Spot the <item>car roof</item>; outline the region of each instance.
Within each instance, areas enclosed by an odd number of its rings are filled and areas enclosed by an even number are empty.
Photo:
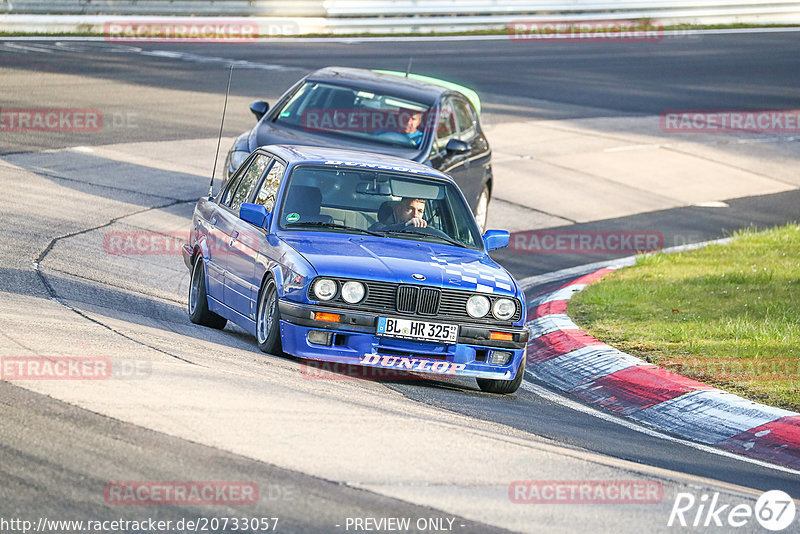
[[[333,148],[302,145],[269,145],[259,148],[269,151],[286,160],[289,165],[301,163],[319,163],[323,164],[333,162],[344,165],[359,167],[376,168],[386,170],[393,170],[446,179],[452,182],[452,177],[431,167],[407,159],[381,154]]]
[[[363,69],[340,67],[327,67],[308,74],[306,81],[327,82],[343,86],[382,93],[419,102],[428,105],[432,105],[445,93],[451,91],[447,88],[417,79],[400,77],[392,74],[381,73]]]

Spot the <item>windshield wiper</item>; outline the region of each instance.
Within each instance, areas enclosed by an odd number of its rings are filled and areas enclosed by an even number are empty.
[[[412,230],[404,229],[397,230],[384,230],[387,234],[391,233],[410,234],[419,236],[430,237],[442,240],[450,244],[463,248],[469,248],[467,245],[448,236],[444,236],[436,234],[430,234]]]
[[[355,227],[331,222],[315,221],[299,221],[297,222],[287,223],[285,227],[309,227],[332,228],[344,230],[380,237],[385,237],[385,234]]]

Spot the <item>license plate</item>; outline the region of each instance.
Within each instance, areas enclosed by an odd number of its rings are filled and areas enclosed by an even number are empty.
[[[458,325],[454,325],[423,321],[397,318],[380,317],[378,323],[377,334],[392,337],[411,339],[452,343],[456,343],[458,334]]]

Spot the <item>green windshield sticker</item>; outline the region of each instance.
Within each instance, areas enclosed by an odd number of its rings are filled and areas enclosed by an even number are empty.
[[[286,216],[286,221],[290,223],[296,222],[300,219],[300,215],[297,213],[291,213]]]
[[[373,69],[374,72],[413,79],[436,85],[459,92],[468,98],[475,108],[479,115],[481,112],[481,103],[478,94],[473,90],[458,84],[437,78],[411,73],[407,74],[403,72],[395,71]]]

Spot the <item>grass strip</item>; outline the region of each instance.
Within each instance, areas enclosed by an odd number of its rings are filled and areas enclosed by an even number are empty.
[[[655,254],[639,258],[636,265],[612,273],[575,296],[570,302],[568,312],[577,324],[595,337],[623,351],[675,372],[759,402],[800,412],[800,224],[794,223],[764,231],[750,229],[737,232],[732,243],[676,254]]]

